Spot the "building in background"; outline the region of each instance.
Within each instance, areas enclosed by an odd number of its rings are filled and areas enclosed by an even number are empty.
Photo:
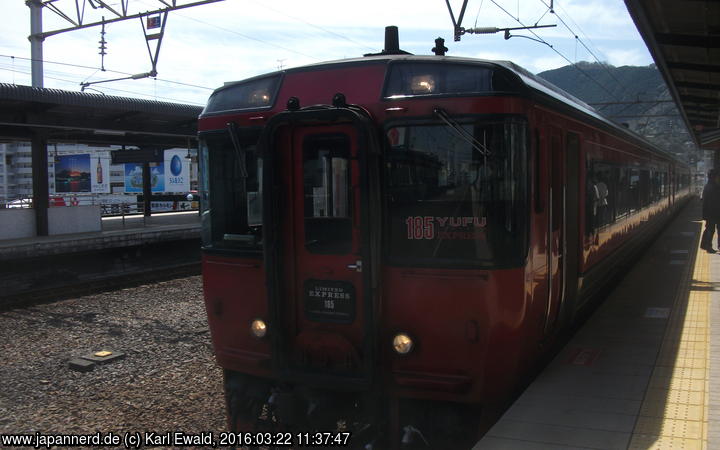
[[[0,203],[29,198],[32,196],[32,165],[31,148],[30,143],[25,142],[0,143]]]

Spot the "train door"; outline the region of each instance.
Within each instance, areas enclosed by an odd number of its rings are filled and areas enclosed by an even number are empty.
[[[361,226],[366,220],[363,178],[363,152],[367,151],[359,142],[360,131],[353,123],[323,124],[313,121],[305,125],[301,122],[288,123],[279,131],[283,136],[272,150],[279,159],[265,173],[273,177],[276,195],[264,203],[274,212],[264,217],[277,225],[277,235],[269,234],[266,245],[269,271],[276,271],[270,277],[269,293],[276,310],[274,351],[283,360],[275,360],[279,368],[295,380],[320,368],[334,376],[369,378],[368,330],[372,321],[372,299],[367,285],[370,266],[367,236]],[[325,382],[314,376],[316,384]]]
[[[563,293],[564,236],[565,194],[564,184],[565,172],[564,150],[561,144],[561,135],[557,129],[549,128],[549,176],[548,203],[549,207],[547,235],[548,301],[546,315],[545,328],[546,334],[552,330],[557,320]]]
[[[287,168],[292,191],[289,196],[292,200],[292,208],[284,222],[294,235],[294,246],[285,250],[294,259],[293,272],[289,278],[295,278],[295,296],[302,300],[296,303],[297,325],[300,331],[313,327],[314,323],[333,324],[352,324],[357,317],[357,298],[362,298],[363,291],[362,274],[363,261],[360,257],[361,239],[358,226],[358,217],[362,212],[359,207],[359,180],[358,176],[356,134],[352,127],[296,128],[293,138],[292,166]]]
[[[558,320],[571,313],[571,302],[575,297],[577,290],[578,252],[578,225],[579,159],[579,137],[572,133],[568,135],[567,142],[563,143],[563,137],[559,129],[549,128],[549,206],[547,239],[548,277],[548,303],[545,327],[546,334],[558,324]]]
[[[565,249],[564,262],[564,294],[561,305],[560,316],[563,321],[572,319],[574,312],[578,286],[581,245],[580,222],[580,210],[579,205],[580,197],[581,140],[580,135],[573,133],[567,133],[565,143],[565,192],[564,213],[565,219],[563,232]]]

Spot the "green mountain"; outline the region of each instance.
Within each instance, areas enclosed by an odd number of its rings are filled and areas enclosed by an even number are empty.
[[[592,106],[601,114],[616,122],[627,124],[629,128],[645,137],[656,145],[679,156],[694,160],[694,146],[660,73],[654,64],[646,67],[630,66],[615,67],[607,64],[581,62],[573,66],[568,66],[539,73],[538,75]]]

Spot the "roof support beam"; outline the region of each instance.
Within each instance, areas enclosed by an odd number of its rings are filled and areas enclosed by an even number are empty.
[[[689,70],[704,72],[715,72],[720,73],[720,65],[714,64],[699,64],[693,63],[671,62],[666,63],[668,69]]]
[[[714,127],[715,126],[717,122],[712,120],[701,119],[697,118],[693,118],[693,122],[697,124],[706,126],[710,127]]]
[[[675,83],[677,87],[686,88],[717,91],[720,91],[720,84],[710,83],[703,83],[682,81],[678,81]]]
[[[717,120],[718,115],[717,114],[697,113],[688,113],[688,116],[695,118],[699,118],[705,120]]]
[[[670,33],[655,33],[655,38],[658,43],[664,45],[683,46],[709,48],[720,48],[720,37],[708,35],[694,35]]]
[[[708,105],[720,105],[720,98],[714,97],[695,96],[691,95],[680,95],[681,100],[684,102],[690,102],[703,104]]]
[[[718,107],[705,106],[699,105],[685,105],[685,109],[686,109],[688,113],[696,112],[705,113],[712,113],[714,114],[718,112]]]

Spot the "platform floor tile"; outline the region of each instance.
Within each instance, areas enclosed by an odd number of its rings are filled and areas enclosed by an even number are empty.
[[[711,282],[710,255],[698,249],[692,273],[683,284],[685,288],[679,290],[665,335],[660,353],[631,438],[629,449],[708,449],[708,406],[710,369],[707,363],[710,353],[710,291],[695,288],[699,286],[708,286]]]
[[[582,449],[720,449],[720,327],[711,325],[720,323],[720,255],[711,255],[699,249],[700,222],[695,219],[700,213],[696,204],[683,211],[645,254],[593,316],[473,449]],[[585,357],[579,363],[573,360],[578,355]]]
[[[618,449],[626,449],[628,440],[630,436],[630,432],[621,432],[599,428],[579,428],[562,425],[552,425],[539,423],[508,420],[502,420],[488,433],[488,437],[511,439],[553,446],[567,446],[573,448],[583,448],[613,450]],[[494,448],[486,445],[483,440],[482,446],[475,448],[492,449]],[[603,426],[598,423],[598,427]]]

